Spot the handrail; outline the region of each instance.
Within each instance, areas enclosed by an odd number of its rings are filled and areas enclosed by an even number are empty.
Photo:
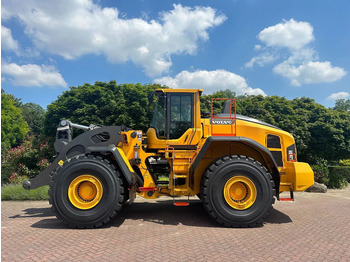
[[[210,119],[211,125],[211,135],[214,136],[236,136],[237,132],[236,119],[236,99],[226,98],[215,98],[211,99],[211,121]],[[223,133],[214,133],[213,130],[213,120],[216,119],[226,119],[229,117],[221,117],[215,116],[214,118],[213,109],[213,101],[219,101],[217,100],[222,100],[231,101],[230,104],[230,114],[229,118],[231,127],[231,133],[227,134]],[[234,104],[234,116],[232,116],[232,104]],[[233,128],[233,124],[234,126],[234,131]]]
[[[165,149],[165,153],[170,151],[171,149],[172,153],[172,160],[176,159],[175,158],[175,151],[174,147],[168,147],[168,145]]]

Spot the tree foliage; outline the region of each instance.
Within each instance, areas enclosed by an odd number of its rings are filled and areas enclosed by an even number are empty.
[[[29,127],[30,132],[29,130],[30,135],[38,135],[42,134],[43,129],[44,125],[44,119],[45,111],[40,105],[33,103],[26,103],[21,106],[22,114],[24,119],[27,123]]]
[[[1,134],[2,152],[12,147],[17,146],[23,141],[29,129],[27,124],[22,115],[21,109],[14,105],[18,102],[13,99],[13,96],[2,92],[1,95]]]
[[[146,131],[153,114],[155,103],[154,90],[158,88],[165,88],[155,84],[144,85],[138,84],[125,84],[117,85],[116,81],[107,82],[97,82],[93,85],[87,83],[82,86],[75,87],[71,87],[70,90],[65,92],[55,101],[48,106],[45,121],[45,133],[49,136],[54,136],[58,124],[61,119],[67,119],[75,123],[86,125],[94,124],[99,125],[125,125],[131,128]]]
[[[350,99],[338,99],[337,101],[336,99],[334,110],[340,111],[342,110],[346,111],[350,113]]]

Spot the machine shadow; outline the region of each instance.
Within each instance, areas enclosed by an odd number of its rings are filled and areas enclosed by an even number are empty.
[[[30,208],[23,210],[23,212],[25,214],[19,214],[9,217],[10,218],[20,218],[37,217],[46,217],[55,216],[51,209],[52,208]]]
[[[55,216],[55,215],[51,209],[52,208],[46,207],[48,208],[32,208],[24,209],[21,214],[14,215],[9,217],[9,218],[14,219],[19,219],[34,218],[38,217],[39,218],[45,218],[31,225],[31,227],[40,228],[61,229],[66,229],[66,227],[62,221],[58,220]]]
[[[166,225],[185,225],[203,227],[216,227],[218,226],[211,218],[204,209],[200,201],[201,200],[191,200],[189,206],[177,207],[173,205],[173,200],[165,200],[157,201],[157,200],[151,203],[149,202],[139,202],[133,203],[129,205],[124,206],[123,210],[119,213],[119,217],[125,220],[138,220],[144,222],[149,222]],[[112,220],[112,223],[106,226],[116,226]]]
[[[112,220],[111,224],[105,226],[110,227],[122,225],[118,219],[129,220],[139,220],[145,222],[149,222],[167,225],[184,225],[198,227],[222,227],[212,219],[204,208],[200,200],[191,200],[189,206],[179,207],[174,206],[172,200],[165,201],[156,201],[152,203],[148,202],[141,202],[133,203],[130,205],[126,205],[119,214],[117,221]],[[276,224],[291,223],[292,221],[289,216],[273,208],[264,222],[262,226],[265,224]]]
[[[190,200],[190,206],[178,207],[174,206],[172,200],[163,200],[159,201],[155,200],[154,202],[138,202],[130,204],[126,204],[116,217],[111,220],[108,224],[101,228],[119,227],[127,220],[137,220],[141,222],[148,222],[166,225],[183,225],[195,227],[221,227],[221,225],[217,224],[209,215],[204,208],[200,200]],[[46,218],[33,224],[32,227],[38,228],[67,229],[63,222],[56,218],[50,208],[32,208],[24,210],[25,215],[17,215],[10,218],[42,217]],[[262,226],[266,224],[278,224],[291,223],[292,221],[289,216],[273,208],[272,209],[268,216],[264,221]]]

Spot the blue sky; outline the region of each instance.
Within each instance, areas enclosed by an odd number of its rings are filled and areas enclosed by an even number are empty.
[[[256,94],[284,96],[289,99],[307,96],[328,107],[333,106],[335,99],[350,98],[350,0],[303,1],[299,0],[265,0],[179,1],[175,2],[162,0],[124,1],[54,0],[50,1],[32,0],[3,0],[2,5],[1,87],[7,92],[13,94],[24,102],[33,102],[45,107],[71,86],[76,86],[97,81],[115,80],[119,83],[162,83],[174,88],[203,88],[206,94],[222,89],[230,89],[238,94]]]

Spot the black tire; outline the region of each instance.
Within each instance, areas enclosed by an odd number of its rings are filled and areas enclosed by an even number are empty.
[[[251,158],[244,156],[232,155],[234,156],[226,156],[214,162],[206,171],[202,178],[201,187],[201,198],[204,206],[207,211],[217,222],[227,227],[251,227],[260,225],[267,216],[274,202],[275,186],[271,174],[258,162]],[[228,182],[239,177],[249,180],[254,184],[256,196],[250,207],[242,210],[232,207],[225,198],[224,193],[224,189]]]
[[[67,226],[74,228],[95,228],[100,227],[110,221],[118,212],[122,207],[127,198],[127,192],[125,185],[124,179],[119,172],[116,167],[107,160],[99,156],[87,155],[80,155],[66,161],[53,175],[49,191],[50,201],[52,205],[52,209],[56,216],[64,222]],[[103,191],[97,204],[91,208],[87,209],[82,209],[75,206],[68,196],[68,189],[73,180],[84,175],[87,174],[97,179],[102,187]]]

